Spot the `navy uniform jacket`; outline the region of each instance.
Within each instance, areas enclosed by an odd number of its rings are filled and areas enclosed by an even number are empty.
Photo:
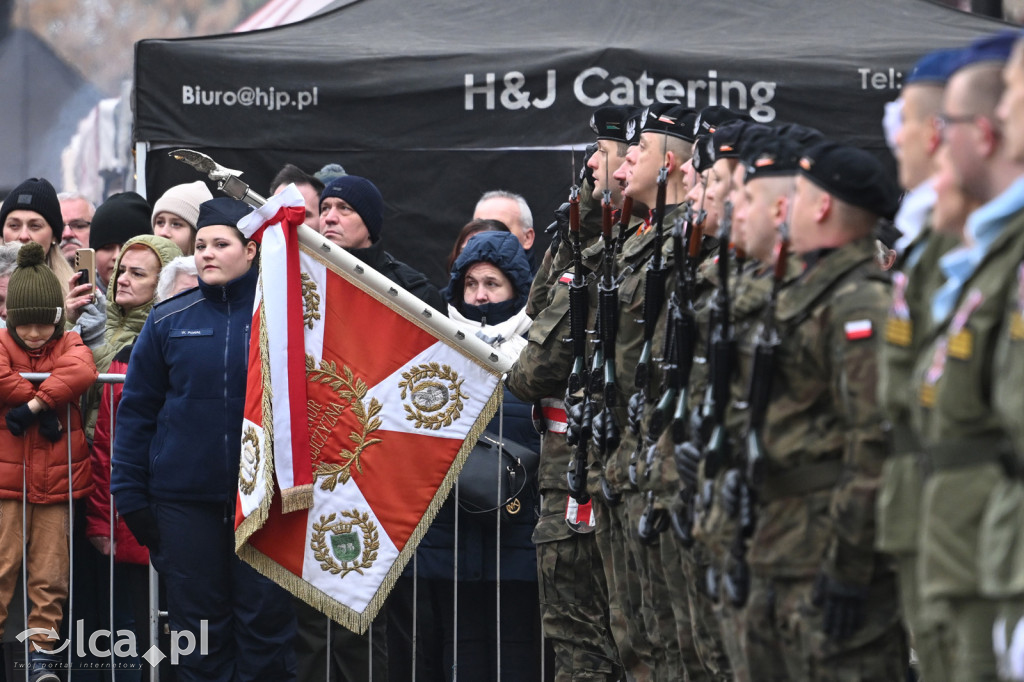
[[[121,515],[144,508],[152,501],[232,502],[236,494],[251,322],[258,270],[255,264],[245,275],[221,287],[200,282],[198,287],[157,305],[148,318],[135,345],[117,415],[117,426],[113,444],[111,489]]]

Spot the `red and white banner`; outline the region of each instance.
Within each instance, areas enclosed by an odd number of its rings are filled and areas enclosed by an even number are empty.
[[[261,274],[253,325],[236,518],[236,546],[240,556],[270,578],[355,632],[365,632],[451,489],[471,448],[500,403],[502,362],[486,344],[461,332],[445,317],[301,223],[303,200],[291,187],[246,218],[239,227],[261,241]]]

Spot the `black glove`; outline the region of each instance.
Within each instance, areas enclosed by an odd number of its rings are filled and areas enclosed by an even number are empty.
[[[566,411],[567,422],[566,439],[568,445],[574,446],[581,441],[582,435],[585,399],[579,397],[567,395],[564,402]]]
[[[53,410],[47,409],[38,414],[40,433],[50,441],[55,443],[61,440],[63,429],[56,412]]]
[[[840,642],[850,637],[863,625],[868,594],[868,587],[837,581],[823,573],[818,576],[812,595],[813,604],[823,610],[823,631],[833,641]]]
[[[145,546],[152,552],[157,552],[159,545],[159,533],[157,524],[154,517],[148,508],[144,508],[135,511],[123,514],[121,516],[131,532],[139,543]]]
[[[32,424],[36,422],[39,417],[39,415],[32,412],[27,403],[25,403],[16,407],[12,408],[7,412],[6,421],[8,428],[13,435],[18,436],[22,436]]]
[[[687,489],[696,492],[699,466],[701,458],[701,452],[692,442],[686,441],[674,447],[675,462],[680,479],[683,486]]]
[[[621,440],[618,428],[614,420],[611,410],[606,407],[601,410],[594,416],[592,426],[592,441],[597,455],[603,458],[616,450]]]
[[[728,470],[724,476],[724,480],[720,491],[723,509],[729,519],[734,519],[738,518],[740,510],[740,504],[743,484],[742,477],[738,469],[733,468]]]
[[[643,418],[643,414],[645,405],[643,393],[638,391],[633,394],[628,402],[627,411],[627,423],[631,433],[635,435],[639,435]]]

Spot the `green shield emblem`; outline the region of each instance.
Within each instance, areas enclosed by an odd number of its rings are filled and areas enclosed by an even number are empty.
[[[331,536],[331,544],[332,552],[339,561],[346,562],[354,561],[359,557],[360,551],[360,545],[359,534],[354,531],[352,532],[335,534]]]

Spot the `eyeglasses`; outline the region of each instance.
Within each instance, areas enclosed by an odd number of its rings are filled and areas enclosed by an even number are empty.
[[[74,231],[80,231],[84,230],[89,229],[91,225],[91,221],[79,220],[72,220],[64,223],[64,227],[68,227]]]
[[[945,113],[941,113],[936,117],[937,129],[940,135],[942,134],[952,126],[958,124],[974,123],[981,116],[978,114],[970,114],[957,116]]]

